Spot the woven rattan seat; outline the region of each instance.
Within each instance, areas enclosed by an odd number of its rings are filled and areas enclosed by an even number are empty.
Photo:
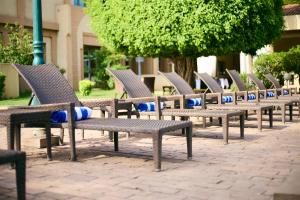
[[[14,64],[13,66],[20,74],[28,84],[39,101],[43,105],[29,108],[32,109],[39,109],[54,110],[63,109],[68,111],[68,122],[60,124],[50,124],[54,127],[68,127],[70,139],[71,160],[76,160],[77,158],[75,143],[75,129],[86,129],[110,131],[114,132],[114,143],[115,151],[118,151],[118,132],[131,130],[141,132],[152,133],[153,143],[153,151],[154,165],[156,170],[161,170],[161,152],[162,134],[168,131],[179,129],[183,129],[186,134],[187,142],[188,158],[192,157],[191,141],[192,131],[191,129],[192,123],[187,121],[185,122],[167,122],[160,120],[154,122],[137,119],[138,120],[128,119],[115,119],[111,118],[107,119],[94,118],[81,121],[74,121],[74,107],[84,105],[92,108],[99,107],[104,110],[106,106],[110,106],[112,117],[117,117],[119,108],[121,108],[124,103],[118,104],[117,100],[96,101],[80,102],[76,96],[72,88],[56,67],[52,64],[47,64],[36,66]],[[145,124],[152,124],[152,127]]]

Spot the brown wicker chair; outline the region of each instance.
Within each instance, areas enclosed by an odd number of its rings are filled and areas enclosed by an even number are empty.
[[[256,111],[257,115],[258,123],[258,129],[262,131],[262,115],[263,111],[269,110],[269,117],[270,127],[272,127],[272,119],[273,121],[272,112],[272,106],[268,105],[264,105],[254,104],[253,103],[249,104],[243,103],[245,104],[238,103],[236,100],[236,94],[234,93],[224,93],[221,87],[209,76],[201,76],[202,80],[205,80],[205,83],[209,83],[207,86],[210,91],[215,92],[215,93],[210,95],[211,97],[215,97],[217,94],[218,102],[220,104],[214,105],[216,104],[206,104],[205,106],[210,109],[225,109],[238,110],[242,110],[246,111],[246,115],[248,111],[252,110]],[[167,73],[159,72],[162,76],[166,78],[169,82],[175,89],[177,94],[184,94],[186,95],[191,94],[195,94],[193,90],[189,84],[175,72],[171,72]],[[234,100],[233,104],[222,104],[222,95],[232,95],[234,96]],[[209,96],[209,94],[205,95]],[[247,119],[247,115],[246,116]]]
[[[15,167],[16,175],[17,195],[17,199],[20,200],[25,200],[26,198],[26,156],[25,152],[18,151],[4,150],[0,150],[0,164],[4,164],[13,163]],[[0,197],[1,199],[1,194]]]
[[[274,99],[270,100],[262,99],[258,98],[259,94],[257,90],[256,99],[254,100],[248,100],[248,91],[240,91],[239,94],[243,96],[245,100],[241,101],[240,105],[246,105],[250,108],[252,107],[253,103],[255,103],[264,106],[273,106],[276,108],[280,107],[281,113],[281,118],[283,123],[285,123],[286,112],[286,108],[288,108],[289,112],[289,117],[290,121],[292,121],[293,103],[292,101],[288,100],[282,100]],[[199,73],[195,72],[196,76],[202,80],[209,88],[211,92],[217,92],[213,90],[217,87],[219,87],[218,91],[223,90],[213,78],[206,73]]]
[[[300,97],[300,94],[297,94],[297,88],[283,88],[275,77],[270,73],[264,75],[268,80],[269,81],[272,83],[272,88],[279,90],[282,93],[280,94],[284,94],[285,93],[282,91],[287,90],[289,91],[289,94],[293,95],[291,96],[296,96]]]
[[[184,96],[180,95],[181,96],[171,96],[157,97],[163,101],[171,101],[180,100],[180,109],[173,108],[169,109],[163,109],[163,110],[156,108],[154,112],[140,112],[141,115],[145,115],[149,116],[154,115],[159,119],[162,116],[182,117],[184,119],[191,117],[204,117],[204,128],[205,126],[205,118],[207,117],[222,118],[223,132],[223,138],[225,143],[228,143],[228,123],[229,117],[234,116],[240,116],[240,130],[241,138],[245,137],[244,136],[244,116],[243,112],[239,111],[221,110],[215,111],[217,110],[210,110],[200,109],[202,110],[185,109],[184,103]],[[129,101],[136,103],[155,101],[155,99],[150,91],[147,87],[132,70],[115,70],[107,69],[108,72],[122,85],[124,89],[127,93],[130,98]],[[195,97],[199,97],[199,95],[194,95]],[[156,105],[160,105],[157,102]]]
[[[74,106],[79,106],[84,105],[92,108],[99,107],[104,110],[106,106],[110,106],[112,117],[118,117],[118,110],[125,107],[128,108],[128,104],[132,107],[131,103],[126,103],[118,104],[116,100],[96,101],[92,101],[80,102],[66,79],[62,75],[57,68],[57,67],[51,64],[47,64],[36,66],[13,64],[13,66],[20,74],[28,84],[39,101],[43,105],[39,106],[30,107],[30,109],[36,108],[41,109],[54,110],[63,109],[68,111],[68,123],[52,123],[51,126],[58,128],[66,128],[69,130],[71,154],[71,160],[76,160],[75,137],[75,129],[84,129],[109,131],[114,133],[114,147],[115,151],[118,151],[118,132],[122,131],[127,132],[139,132],[152,134],[153,142],[153,156],[156,171],[161,169],[161,150],[162,136],[165,132],[183,129],[186,133],[187,140],[188,158],[192,157],[191,140],[192,132],[191,130],[192,122],[185,122],[156,120],[124,119],[111,118],[107,119],[93,118],[80,121],[74,121]],[[38,124],[32,124],[35,128]]]

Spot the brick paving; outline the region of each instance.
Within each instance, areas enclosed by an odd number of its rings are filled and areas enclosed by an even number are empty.
[[[129,139],[125,137],[120,137],[120,152],[113,152],[113,143],[109,142],[107,134],[103,136],[97,131],[86,131],[86,139],[82,141],[80,131],[76,135],[78,154],[78,162],[69,162],[68,136],[65,137],[66,145],[53,148],[53,161],[46,161],[46,149],[39,149],[34,146],[36,139],[32,129],[22,129],[22,148],[27,154],[27,199],[37,200],[49,199],[58,200],[62,199],[75,200],[84,199],[88,200],[101,199],[115,200],[120,199],[137,200],[168,199],[188,200],[245,199],[272,199],[272,195],[276,187],[283,183],[290,173],[300,168],[300,119],[295,117],[293,122],[288,122],[284,125],[278,121],[274,122],[274,129],[267,129],[267,122],[264,122],[263,131],[259,133],[255,125],[255,119],[245,122],[253,128],[245,128],[245,139],[239,139],[239,130],[237,121],[233,123],[234,127],[230,127],[229,144],[224,146],[222,138],[222,128],[213,125],[203,130],[200,124],[194,126],[193,149],[193,160],[186,160],[186,143],[180,132],[171,133],[163,137],[163,147],[162,172],[153,172],[152,149],[152,141],[148,134],[132,133]],[[7,165],[0,165],[0,199],[16,199],[15,172]],[[0,148],[6,148],[6,129],[2,127],[0,131]],[[59,130],[53,129],[53,134],[59,134]]]

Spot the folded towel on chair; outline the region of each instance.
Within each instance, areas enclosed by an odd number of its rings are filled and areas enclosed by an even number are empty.
[[[193,108],[195,106],[200,106],[202,103],[202,99],[200,98],[190,98],[186,100],[186,101],[187,108]]]
[[[285,96],[289,95],[289,91],[284,89],[283,92],[284,97]]]
[[[256,99],[256,98],[255,94],[248,94],[248,100],[252,100]]]
[[[151,111],[155,111],[155,102],[147,102],[143,103],[139,103],[137,107],[138,111],[142,112]],[[165,103],[164,102],[160,102],[160,109],[164,109],[165,105]]]
[[[274,97],[276,95],[272,92],[267,92],[267,97]]]
[[[222,103],[228,103],[233,102],[233,97],[231,96],[222,96]]]
[[[74,112],[75,121],[83,120],[86,119],[90,118],[92,113],[92,109],[91,109],[87,107],[75,107],[75,114]],[[67,119],[67,111],[63,110],[59,110],[51,113],[51,121],[55,123],[60,123],[69,121]]]

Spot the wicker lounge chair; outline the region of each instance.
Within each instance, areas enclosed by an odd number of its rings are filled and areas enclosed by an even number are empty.
[[[4,150],[0,150],[0,164],[4,164],[13,163],[15,166],[16,175],[17,195],[17,199],[20,200],[25,200],[26,198],[26,186],[25,188],[26,182],[26,156],[25,152],[18,151]],[[1,199],[1,194],[0,197]]]
[[[242,93],[245,99],[243,100],[245,101],[241,101],[240,105],[246,105],[250,108],[252,107],[254,103],[257,104],[265,106],[265,105],[270,106],[274,106],[275,108],[279,107],[281,111],[281,118],[283,123],[285,123],[286,112],[286,108],[288,107],[289,113],[289,118],[291,122],[292,120],[293,102],[288,100],[281,100],[273,99],[272,101],[268,100],[262,100],[259,98],[254,99],[256,100],[248,100],[247,102],[248,97],[248,93],[244,91],[242,91]],[[215,89],[219,86],[218,93],[221,89],[222,92],[223,90],[213,78],[206,73],[199,73],[195,72],[196,76],[197,76],[207,85],[211,92],[217,92]],[[259,96],[257,93],[256,97]]]
[[[257,115],[258,123],[258,128],[261,132],[262,128],[262,115],[263,111],[269,111],[269,119],[270,127],[272,127],[272,119],[273,121],[272,114],[272,106],[268,105],[259,105],[251,103],[250,105],[244,104],[237,104],[239,105],[233,104],[206,104],[205,106],[209,109],[214,109],[221,110],[219,109],[236,110],[243,110],[247,112],[252,110],[256,111]],[[182,78],[176,73],[175,72],[171,72],[167,73],[159,72],[162,76],[166,78],[175,89],[177,94],[183,94],[187,96],[192,95],[196,95],[190,85]],[[220,103],[222,94],[226,95],[223,91],[221,87],[214,81],[213,80],[212,84],[209,84],[209,88],[217,94],[219,101]],[[209,81],[211,77],[205,78],[207,77],[202,77],[207,81]],[[234,95],[231,93],[227,94],[230,95]]]
[[[272,84],[272,88],[279,90],[282,93],[280,94],[284,94],[284,90],[288,90],[289,94],[293,95],[291,96],[296,96],[300,97],[300,94],[297,94],[297,88],[283,88],[275,77],[270,73],[264,75]]]
[[[14,64],[13,66],[21,75],[33,91],[40,103],[45,105],[31,107],[30,109],[38,108],[39,109],[55,110],[62,109],[68,111],[68,122],[64,123],[52,123],[50,127],[62,128],[66,128],[69,130],[71,154],[71,160],[76,160],[75,135],[75,129],[84,129],[109,131],[114,133],[114,147],[115,151],[118,151],[118,132],[123,131],[128,132],[148,133],[152,135],[153,141],[153,156],[155,168],[158,172],[161,168],[162,135],[167,132],[182,129],[186,132],[188,157],[188,159],[192,157],[192,123],[188,122],[153,120],[129,119],[105,118],[95,118],[79,121],[74,121],[74,106],[80,106],[82,105],[93,108],[97,107],[102,109],[106,106],[111,105],[112,117],[117,117],[119,108],[129,103],[118,104],[116,100],[80,102],[69,84],[59,71],[56,66],[49,64],[34,66]],[[35,128],[38,124],[32,124]]]
[[[220,111],[208,110],[203,110],[205,109],[200,110],[184,109],[184,106],[181,102],[181,109],[170,108],[172,109],[155,109],[155,112],[140,112],[141,115],[153,116],[154,115],[158,118],[165,116],[180,117],[186,119],[190,117],[199,117],[208,118],[212,117],[217,118],[222,118],[223,134],[223,138],[226,145],[228,142],[228,134],[229,118],[233,116],[240,116],[240,134],[242,139],[244,136],[244,113],[240,111],[218,110]],[[150,91],[147,87],[132,70],[114,70],[108,69],[107,71],[122,85],[124,89],[127,93],[130,98],[129,100],[137,104],[138,103],[154,101],[158,98],[163,101],[168,101],[181,100],[182,103],[184,96],[178,96],[160,97],[154,98]],[[159,105],[159,102],[156,102],[156,105]]]

